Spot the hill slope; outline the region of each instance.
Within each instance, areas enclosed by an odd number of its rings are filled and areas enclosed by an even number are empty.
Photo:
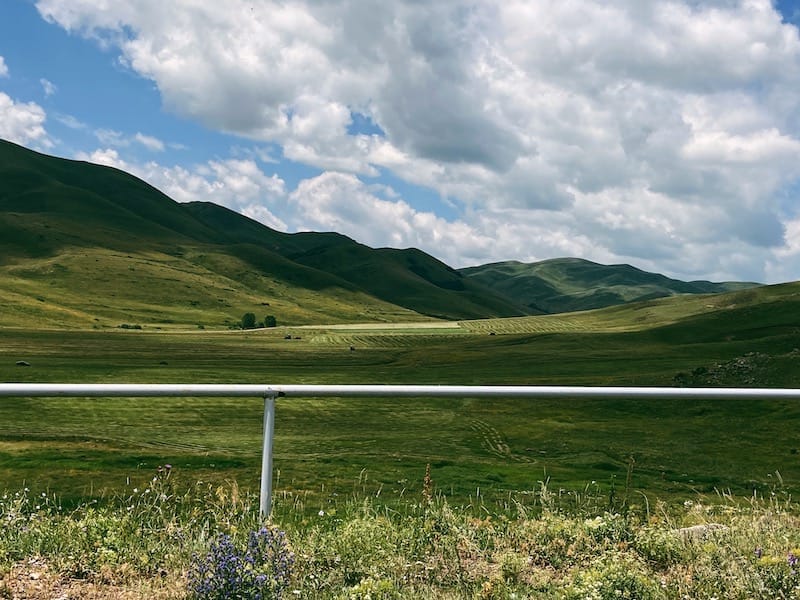
[[[333,275],[384,301],[411,309],[423,314],[443,318],[481,318],[489,316],[511,316],[529,314],[523,306],[496,293],[477,281],[471,279],[431,256],[417,249],[370,248],[338,233],[324,233],[306,232],[287,234],[274,231],[215,204],[195,202],[182,205],[198,220],[210,226],[216,223],[225,224],[225,231],[232,241],[250,243],[255,242],[295,264]]]
[[[751,286],[756,284],[682,282],[624,265],[605,266],[578,259],[557,259],[531,264],[508,262],[456,270],[417,249],[370,248],[338,233],[281,233],[211,202],[177,203],[147,183],[117,169],[43,155],[0,140],[0,298],[9,307],[0,317],[0,325],[44,320],[61,326],[111,325],[117,321],[167,325],[232,325],[246,312],[275,314],[281,324],[329,322],[418,320],[422,318],[477,319],[584,310],[677,294],[712,293]]]
[[[629,265],[603,265],[576,258],[559,258],[529,264],[513,261],[496,263],[462,269],[461,273],[486,285],[525,306],[532,313],[547,314],[587,310],[680,294],[702,294],[732,291],[753,287],[759,284],[734,282],[716,283],[704,281],[683,282],[658,274],[646,272]]]
[[[282,234],[223,207],[207,203],[180,204],[133,176],[113,168],[46,156],[0,140],[0,297],[10,308],[0,316],[0,325],[43,320],[62,325],[112,324],[116,321],[159,324],[206,324],[217,326],[233,323],[245,312],[271,312],[282,323],[415,320],[429,316],[457,319],[526,314],[524,309],[418,250],[374,250],[338,234]]]

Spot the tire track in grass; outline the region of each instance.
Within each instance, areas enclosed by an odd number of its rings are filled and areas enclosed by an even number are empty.
[[[516,462],[536,462],[530,457],[517,454],[512,451],[507,441],[499,430],[488,423],[478,419],[473,419],[470,423],[470,428],[480,436],[481,441],[481,445],[486,451],[495,456]]]

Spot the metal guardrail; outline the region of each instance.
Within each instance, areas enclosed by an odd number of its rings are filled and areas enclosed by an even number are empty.
[[[564,386],[477,386],[455,385],[276,385],[244,384],[112,384],[0,383],[0,397],[254,397],[264,398],[263,442],[259,508],[262,518],[267,518],[271,512],[272,484],[272,453],[274,432],[275,400],[279,397],[384,397],[550,398],[561,397],[571,398],[718,399],[781,399],[800,400],[800,389],[742,388],[606,387]]]

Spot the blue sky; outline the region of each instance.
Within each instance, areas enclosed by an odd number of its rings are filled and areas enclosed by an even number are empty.
[[[44,152],[116,166],[139,175],[178,201],[204,200],[222,204],[282,231],[336,230],[371,246],[418,247],[457,267],[503,260],[531,261],[575,255],[602,263],[626,263],[685,279],[742,279],[775,282],[800,279],[800,8],[796,1],[735,0],[575,0],[450,1],[426,4],[395,0],[372,4],[258,0],[192,1],[7,0],[0,5],[0,136]]]

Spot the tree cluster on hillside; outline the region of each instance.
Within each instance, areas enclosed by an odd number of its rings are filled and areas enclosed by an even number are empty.
[[[255,314],[251,312],[247,312],[242,317],[240,321],[240,325],[242,329],[268,328],[277,327],[277,318],[273,315],[267,315],[262,322],[257,322]]]

